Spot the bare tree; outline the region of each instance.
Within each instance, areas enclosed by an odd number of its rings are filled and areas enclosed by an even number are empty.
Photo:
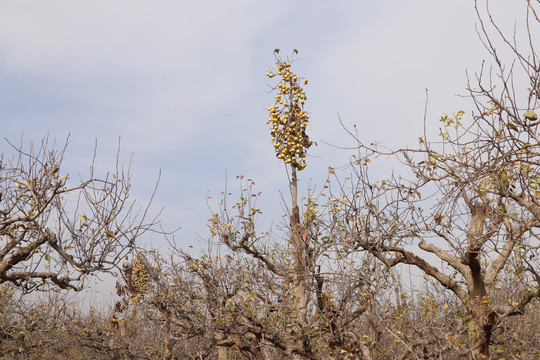
[[[63,173],[62,162],[66,153],[67,142],[61,150],[55,150],[45,138],[38,146],[30,145],[28,149],[11,145],[15,153],[13,157],[2,156],[0,164],[0,284],[9,282],[25,292],[55,288],[80,290],[84,285],[85,277],[93,273],[112,271],[134,247],[136,239],[155,224],[155,220],[145,223],[146,208],[138,209],[128,200],[130,187],[130,175],[116,164],[116,168],[102,179],[94,175],[94,163],[90,164],[89,178],[78,181]]]
[[[517,34],[508,39],[494,21],[487,2],[484,8],[476,5],[479,22],[478,29],[481,39],[494,60],[492,68],[483,66],[468,89],[476,109],[469,117],[462,111],[441,117],[440,140],[430,141],[427,132],[419,138],[420,146],[416,149],[385,150],[375,145],[365,145],[357,131],[349,132],[358,142],[358,153],[353,159],[354,181],[342,186],[341,218],[355,233],[354,247],[368,251],[388,267],[404,264],[414,266],[456,297],[465,311],[462,323],[467,344],[462,344],[463,354],[477,359],[490,357],[490,344],[498,344],[493,335],[498,328],[508,325],[507,318],[526,314],[534,300],[540,297],[539,231],[540,225],[540,139],[538,135],[539,120],[536,112],[540,106],[540,62],[535,50],[534,31],[540,22],[537,4],[527,0],[525,4],[526,44],[519,44]],[[388,157],[400,160],[409,172],[374,182],[368,170],[371,160],[378,157]],[[514,55],[513,63],[506,66],[495,47],[496,36]],[[513,286],[502,292],[502,283],[505,278],[510,278]],[[520,77],[529,83],[524,84],[517,81]]]
[[[71,298],[62,293],[49,291],[34,295],[32,301],[17,291],[12,283],[0,284],[0,299],[3,303],[0,307],[0,358],[5,359],[94,359],[98,360],[113,359],[157,359],[162,353],[160,346],[160,324],[145,317],[145,313],[136,314],[129,319],[118,319],[112,313],[114,309],[108,309],[97,303],[86,310],[81,307],[75,296]]]
[[[134,304],[156,310],[167,331],[168,354],[172,359],[178,348],[191,349],[194,357],[199,353],[222,360],[234,355],[249,359],[303,358],[307,359],[358,358],[370,352],[358,333],[365,317],[374,314],[375,295],[390,285],[392,278],[373,262],[351,251],[342,243],[351,239],[346,228],[337,219],[333,200],[327,198],[326,185],[318,195],[312,190],[305,196],[298,195],[298,172],[305,168],[306,149],[312,144],[305,131],[309,117],[303,109],[306,97],[302,85],[308,82],[292,72],[290,61],[277,58],[277,69],[266,74],[270,77],[281,76],[274,105],[269,108],[272,140],[278,159],[283,160],[290,173],[291,205],[285,205],[284,221],[270,232],[257,230],[257,220],[262,212],[256,205],[255,181],[240,176],[240,199],[233,204],[227,192],[209,223],[214,246],[206,253],[197,257],[176,249],[171,258],[165,260],[154,253],[140,254],[127,264],[124,272],[125,282],[117,287],[124,300],[118,305],[118,309],[127,309]],[[198,339],[199,348],[190,346],[191,339]]]

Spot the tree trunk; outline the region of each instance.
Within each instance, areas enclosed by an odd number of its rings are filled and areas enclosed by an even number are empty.
[[[297,171],[295,167],[291,165],[292,171],[291,189],[292,203],[292,213],[290,221],[291,231],[291,236],[293,247],[293,256],[294,262],[293,267],[294,275],[294,294],[296,298],[296,303],[297,315],[300,323],[305,323],[306,319],[307,304],[306,289],[306,272],[307,268],[306,259],[306,244],[301,232],[300,218],[297,197]]]
[[[490,359],[489,349],[494,323],[496,318],[494,313],[483,309],[480,303],[476,304],[473,304],[471,310],[472,320],[469,326],[468,333],[469,341],[472,352],[470,359]]]
[[[486,218],[486,206],[482,204],[473,204],[470,206],[471,212],[471,220],[468,235],[468,247],[465,261],[469,268],[470,274],[467,280],[469,299],[470,304],[468,304],[469,312],[472,318],[469,324],[468,335],[472,352],[471,359],[489,359],[489,345],[492,333],[493,325],[495,318],[494,314],[489,307],[489,301],[485,286],[485,281],[479,257],[480,251],[485,241],[483,238],[484,223]]]
[[[228,348],[227,346],[223,346],[217,345],[217,356],[218,354],[217,360],[227,360],[228,356]],[[220,333],[221,334],[217,334],[216,339],[218,342],[225,339],[226,338],[224,334]]]
[[[227,360],[227,347],[222,346],[218,346],[217,349],[218,356],[218,360]]]
[[[172,345],[170,333],[171,331],[171,325],[168,318],[166,316],[166,321],[165,326],[163,330],[164,341],[165,349],[165,359],[170,360],[168,359],[172,359],[173,356],[172,351]]]

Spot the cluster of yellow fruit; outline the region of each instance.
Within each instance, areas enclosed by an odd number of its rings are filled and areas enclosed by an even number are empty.
[[[309,116],[303,109],[305,101],[307,100],[305,93],[301,86],[297,75],[291,72],[289,62],[278,62],[277,67],[277,75],[281,75],[281,80],[277,87],[279,93],[275,97],[275,105],[268,108],[270,116],[266,124],[272,124],[271,139],[276,152],[276,156],[287,164],[290,164],[299,170],[303,170],[306,166],[305,158],[307,149],[312,145],[312,143],[306,133],[306,128],[309,120]],[[268,78],[273,78],[276,74],[267,71]],[[305,86],[309,80],[304,78],[303,82]]]
[[[141,293],[148,293],[148,285],[150,278],[149,270],[149,265],[142,255],[139,255],[135,258],[134,258],[131,264],[131,277],[130,281],[132,289],[136,292]]]

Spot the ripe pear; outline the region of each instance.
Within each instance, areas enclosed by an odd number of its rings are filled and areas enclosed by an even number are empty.
[[[528,111],[522,115],[527,119],[531,121],[536,121],[538,119],[538,115],[534,112],[530,111]]]

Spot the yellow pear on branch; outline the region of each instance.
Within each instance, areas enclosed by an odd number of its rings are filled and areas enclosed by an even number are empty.
[[[531,121],[536,121],[538,119],[538,115],[535,112],[531,111],[528,111],[522,115],[527,119]]]

